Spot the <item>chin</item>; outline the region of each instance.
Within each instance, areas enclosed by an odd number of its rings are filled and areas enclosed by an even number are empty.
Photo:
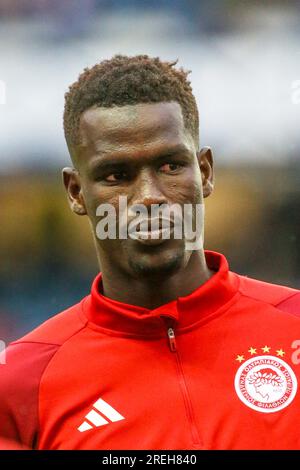
[[[182,251],[165,254],[161,254],[160,256],[145,256],[131,257],[129,260],[129,267],[132,274],[145,277],[157,277],[169,275],[173,274],[184,266],[185,257],[185,253]]]

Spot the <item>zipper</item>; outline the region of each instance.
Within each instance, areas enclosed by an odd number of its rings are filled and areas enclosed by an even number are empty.
[[[190,423],[193,443],[198,446],[201,446],[201,442],[199,437],[198,430],[196,425],[195,418],[190,396],[188,390],[184,375],[183,369],[181,361],[177,347],[175,334],[174,329],[170,327],[167,331],[167,334],[169,342],[169,347],[171,352],[175,354],[176,358],[177,366],[178,370],[180,387],[182,392],[188,421]]]
[[[171,352],[176,352],[177,350],[175,334],[173,328],[168,328],[167,335],[168,333],[169,343],[169,344]]]

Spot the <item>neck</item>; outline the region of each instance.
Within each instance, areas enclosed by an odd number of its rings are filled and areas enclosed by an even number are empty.
[[[116,271],[113,266],[106,267],[102,266],[103,294],[112,299],[121,302],[146,308],[151,310],[178,298],[188,295],[211,277],[215,273],[208,268],[203,249],[192,253],[187,264],[172,275],[161,277],[156,276],[152,278],[138,279],[129,277],[127,273],[122,272],[119,270]]]

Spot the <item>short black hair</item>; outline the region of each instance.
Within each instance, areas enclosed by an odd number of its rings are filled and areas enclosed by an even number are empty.
[[[64,130],[67,143],[72,146],[80,144],[79,129],[80,117],[83,112],[92,106],[106,107],[132,105],[143,103],[153,103],[174,101],[179,103],[181,107],[185,126],[191,133],[198,146],[199,134],[199,120],[197,104],[193,94],[190,82],[187,77],[190,72],[182,68],[178,69],[174,68],[178,61],[172,62],[161,61],[158,57],[152,58],[147,55],[128,56],[116,55],[109,60],[105,60],[89,68],[85,68],[76,82],[71,85],[65,95],[64,122]]]

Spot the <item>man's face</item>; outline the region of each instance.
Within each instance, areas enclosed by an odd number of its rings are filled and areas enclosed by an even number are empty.
[[[127,206],[129,210],[137,204],[142,204],[150,210],[152,204],[183,205],[189,203],[194,205],[203,203],[203,191],[202,182],[211,179],[199,169],[202,164],[206,174],[211,163],[204,156],[204,163],[200,162],[201,158],[197,152],[197,146],[189,131],[185,128],[180,105],[175,102],[153,104],[142,104],[109,108],[91,107],[82,114],[80,124],[81,146],[76,147],[74,157],[79,175],[75,176],[78,184],[77,206],[82,204],[82,211],[86,212],[92,224],[94,233],[99,222],[96,211],[100,204],[111,204],[119,217],[119,196],[127,197]],[[185,266],[192,252],[185,250],[185,239],[171,238],[149,243],[129,238],[125,239],[100,239],[95,237],[98,248],[98,255],[102,269],[111,264],[134,277],[173,272]],[[65,183],[70,194],[70,181],[67,177]],[[206,196],[210,192],[206,187]]]

